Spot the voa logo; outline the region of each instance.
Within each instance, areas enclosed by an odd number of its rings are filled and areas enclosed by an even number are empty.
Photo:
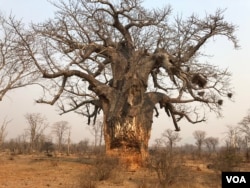
[[[244,176],[239,176],[241,177],[237,176],[226,176],[226,179],[228,183],[246,183],[246,180]]]

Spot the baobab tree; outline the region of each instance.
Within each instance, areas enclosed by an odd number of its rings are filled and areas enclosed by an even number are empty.
[[[40,72],[46,83],[41,82],[44,94],[37,102],[53,105],[57,104],[62,114],[73,111],[83,114],[88,118],[88,122],[95,121],[99,113],[103,115],[104,134],[106,153],[110,155],[116,155],[121,157],[134,156],[137,161],[144,161],[148,155],[148,142],[150,137],[153,115],[159,116],[157,107],[163,108],[168,116],[172,119],[175,129],[179,131],[178,121],[185,119],[192,124],[207,120],[202,110],[207,108],[219,115],[224,97],[233,97],[229,82],[230,74],[227,70],[223,70],[212,64],[200,62],[199,58],[204,54],[200,52],[203,45],[216,36],[225,36],[237,49],[238,43],[235,33],[235,26],[227,22],[223,17],[223,11],[219,10],[202,18],[192,15],[186,19],[178,18],[171,19],[171,6],[165,6],[160,9],[148,9],[144,8],[141,0],[121,0],[117,1],[103,0],[72,0],[55,2],[54,4],[58,10],[54,18],[38,24],[32,24],[30,28],[19,28],[14,19],[9,20],[19,38],[25,57],[32,61]]]

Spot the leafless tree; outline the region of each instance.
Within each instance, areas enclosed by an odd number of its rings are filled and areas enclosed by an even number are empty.
[[[7,130],[6,129],[8,125],[11,121],[12,120],[7,120],[5,117],[2,123],[1,122],[0,131],[0,148],[1,150],[2,145],[4,142],[7,135]]]
[[[249,161],[250,157],[250,110],[249,110],[247,115],[240,121],[239,126],[239,130],[242,134],[242,137],[244,141],[245,145],[245,151],[246,157]]]
[[[46,84],[41,83],[45,93],[37,102],[49,104],[57,104],[63,113],[74,111],[87,116],[89,122],[94,121],[101,110],[103,115],[104,135],[107,154],[116,154],[123,157],[130,153],[136,154],[144,161],[148,155],[148,147],[154,110],[158,116],[157,104],[163,109],[172,120],[176,130],[181,130],[177,124],[180,120],[185,119],[191,123],[198,123],[206,120],[205,113],[201,110],[205,107],[219,115],[224,98],[232,98],[232,93],[229,82],[230,74],[227,70],[223,70],[212,64],[200,62],[199,58],[204,54],[201,50],[205,43],[217,36],[223,36],[233,43],[234,47],[238,47],[238,42],[235,33],[235,26],[229,23],[224,19],[222,10],[218,10],[213,14],[207,14],[203,19],[193,14],[185,20],[179,17],[171,19],[171,6],[165,6],[160,9],[144,9],[141,0],[124,0],[120,1],[102,0],[72,0],[55,3],[57,10],[55,18],[38,24],[33,24],[28,28],[19,28],[20,24],[11,20],[11,26],[19,37],[18,41],[27,59],[33,62],[46,80]]]
[[[206,146],[210,153],[213,152],[217,151],[216,150],[216,145],[217,147],[219,143],[219,139],[214,137],[206,137],[204,141]]]
[[[19,135],[14,139],[11,139],[7,144],[7,146],[13,154],[26,154],[30,152],[30,144],[27,140],[27,136],[25,132],[23,134]]]
[[[178,132],[174,132],[173,130],[169,129],[168,129],[164,131],[162,135],[162,139],[166,146],[167,145],[169,148],[170,152],[172,152],[173,146],[178,142],[181,140],[180,136]]]
[[[20,44],[20,37],[15,31],[16,28],[21,30],[22,26],[21,22],[14,21],[14,19],[10,17],[8,23],[0,11],[0,102],[8,91],[17,88],[23,87],[34,83],[38,78],[38,73],[37,69],[33,65],[32,59],[28,55],[25,51],[22,44]],[[14,29],[11,25],[13,23],[17,27]],[[25,39],[28,40],[28,38]]]
[[[30,151],[38,149],[38,145],[40,141],[41,138],[43,138],[43,134],[45,130],[48,126],[47,119],[46,121],[46,117],[39,113],[27,113],[25,116],[25,118],[28,124],[28,128],[26,129],[26,133],[29,138],[30,142]]]
[[[52,127],[52,135],[53,133],[56,137],[58,146],[58,151],[60,151],[61,152],[63,144],[64,144],[66,140],[69,147],[70,141],[70,127],[68,122],[66,121],[57,121],[59,122],[54,123]],[[65,137],[67,136],[67,141]]]
[[[243,118],[239,124],[240,125],[239,129],[244,135],[244,136],[247,140],[248,146],[250,142],[250,109],[248,113],[244,118]]]
[[[96,149],[98,142],[100,147],[101,146],[103,137],[103,123],[100,119],[98,122],[94,124],[90,127],[89,128],[90,133],[94,136],[94,146]]]
[[[240,147],[239,143],[241,143],[241,139],[239,127],[235,126],[227,126],[228,129],[226,133],[224,134],[226,134],[225,139],[226,146],[228,150],[233,150],[231,149],[235,150]]]
[[[71,154],[70,153],[71,139],[71,128],[69,125],[68,129],[67,142],[67,155]]]
[[[158,138],[157,139],[156,138],[154,142],[154,146],[156,149],[160,149],[162,146],[162,139]]]
[[[205,141],[206,133],[205,131],[197,130],[193,132],[193,135],[196,141],[195,145],[196,144],[198,148],[198,155],[200,156],[202,149],[203,144],[204,146]]]

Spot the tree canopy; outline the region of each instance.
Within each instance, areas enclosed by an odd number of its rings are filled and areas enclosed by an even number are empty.
[[[192,123],[205,122],[205,108],[219,114],[224,97],[232,98],[232,91],[230,85],[230,72],[223,70],[215,65],[200,61],[202,46],[210,40],[217,36],[223,36],[233,43],[234,47],[238,48],[238,42],[235,33],[236,26],[224,20],[223,10],[218,10],[213,14],[208,14],[203,18],[193,15],[185,19],[178,17],[173,17],[170,5],[159,9],[147,9],[143,7],[141,0],[121,0],[117,1],[103,0],[71,0],[67,1],[56,1],[52,3],[57,9],[55,17],[41,23],[34,23],[27,27],[13,17],[6,18],[0,17],[7,25],[1,25],[1,39],[0,43],[1,57],[0,67],[1,75],[6,77],[0,80],[0,91],[1,97],[5,94],[6,88],[10,89],[28,84],[37,83],[43,88],[43,96],[37,100],[38,103],[57,104],[62,114],[73,111],[88,117],[90,123],[92,117],[94,122],[100,111],[108,111],[109,120],[125,113],[125,105],[134,106],[139,105],[142,98],[147,99],[156,111],[156,116],[159,116],[156,104],[160,105],[173,120],[176,130],[180,130],[176,123],[183,118]],[[11,64],[11,71],[5,71],[6,64]],[[43,77],[37,82],[39,73]],[[128,98],[126,102],[121,102],[123,98]],[[14,79],[20,80],[11,85]],[[110,101],[108,107],[104,101]],[[10,52],[10,59],[5,55]],[[7,27],[10,32],[5,32]],[[15,75],[10,73],[15,70]],[[18,66],[18,72],[14,67]],[[132,109],[129,113],[133,115]]]

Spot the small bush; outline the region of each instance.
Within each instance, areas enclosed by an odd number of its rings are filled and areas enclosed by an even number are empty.
[[[96,183],[93,178],[89,172],[86,172],[82,174],[79,180],[79,186],[76,188],[94,188],[98,187],[96,185]]]
[[[101,181],[109,179],[110,177],[115,178],[113,173],[117,168],[118,163],[118,159],[110,157],[105,156],[103,155],[99,155],[92,161],[91,161],[90,165],[92,165],[88,170],[81,174],[79,181],[79,187],[82,188],[95,188],[97,183],[97,181]]]
[[[98,156],[94,164],[94,174],[97,180],[100,181],[106,180],[109,179],[110,176],[112,171],[113,170],[117,167],[118,163],[118,159],[110,157],[102,156]]]
[[[113,172],[117,169],[118,161],[118,159],[104,156],[100,155],[95,158],[94,161],[91,161],[89,169],[82,174],[81,175],[79,181],[79,188],[96,188],[97,186],[97,182],[100,181],[106,180],[112,177],[112,179],[116,178]],[[117,181],[120,182],[120,181],[118,177]]]
[[[157,175],[159,183],[160,183],[161,187],[164,187],[169,186],[177,182],[178,182],[181,177],[179,176],[184,173],[183,172],[181,161],[179,159],[178,154],[172,153],[174,152],[163,151],[159,151],[158,153],[151,157],[149,164],[149,167],[155,171]]]

